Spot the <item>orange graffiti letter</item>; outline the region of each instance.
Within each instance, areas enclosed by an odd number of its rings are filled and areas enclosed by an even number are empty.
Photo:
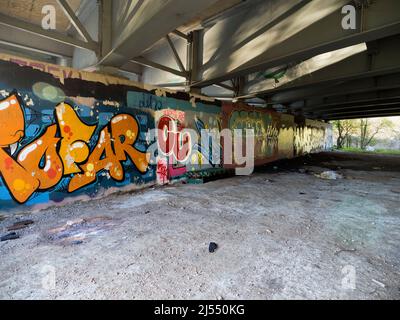
[[[63,162],[65,175],[82,172],[79,168],[77,164],[82,163],[88,158],[90,151],[88,145],[88,143],[96,128],[96,126],[91,126],[87,125],[81,121],[71,106],[66,103],[62,103],[56,107],[56,114],[62,140],[61,139],[59,154]]]
[[[123,181],[123,170],[122,166],[116,157],[112,149],[111,136],[107,127],[100,132],[100,136],[96,146],[85,164],[79,167],[83,170],[83,174],[76,174],[71,180],[67,191],[72,192],[82,187],[95,181],[97,173],[102,170],[105,170],[109,172],[110,176],[119,181]]]
[[[24,136],[24,127],[25,127],[23,110],[18,101],[17,96],[13,95],[1,101],[0,102],[0,176],[2,176],[7,187],[15,200],[20,203],[25,203],[39,186],[39,181],[31,175],[32,174],[23,167],[4,150],[14,144],[16,145]]]
[[[17,160],[27,171],[31,172],[32,176],[39,180],[39,189],[44,190],[54,186],[61,180],[63,173],[63,165],[61,160],[57,153],[57,144],[60,138],[56,138],[57,126],[55,125],[50,125],[46,130],[44,134],[36,140],[25,147],[19,152]]]
[[[111,130],[114,143],[114,147],[116,155],[119,161],[126,161],[126,153],[132,161],[141,173],[146,172],[148,166],[150,155],[146,153],[137,150],[133,146],[137,139],[139,134],[139,130],[137,122],[133,116],[126,114],[121,114],[114,117],[111,121]]]

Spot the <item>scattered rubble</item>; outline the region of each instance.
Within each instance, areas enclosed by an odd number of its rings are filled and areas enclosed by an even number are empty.
[[[209,252],[211,253],[215,252],[218,247],[218,245],[214,242],[210,242],[209,247]]]
[[[0,242],[0,299],[127,299],[162,299],[174,296],[178,299],[216,299],[219,295],[224,299],[339,299],[400,299],[398,244],[400,240],[400,208],[398,194],[389,191],[400,188],[399,157],[366,156],[364,160],[353,160],[349,155],[337,153],[338,161],[322,165],[314,160],[308,176],[296,173],[303,163],[293,162],[294,174],[282,165],[280,174],[271,174],[271,167],[265,167],[249,178],[236,177],[203,185],[175,186],[168,189],[115,195],[94,201],[72,203],[67,206],[50,208],[35,214],[14,216],[5,213],[6,220],[0,223],[0,236],[7,234],[7,227],[18,221],[32,219],[36,223],[17,232],[21,240]],[[49,264],[56,267],[57,290],[41,290],[41,269]],[[355,266],[357,290],[343,290],[341,284],[343,268],[347,265]],[[313,174],[333,170],[355,180],[319,180]],[[392,171],[370,171],[373,166],[381,166],[383,160]],[[211,240],[219,246],[213,254],[207,251]],[[92,221],[90,217],[107,216],[113,219]],[[49,229],[63,227],[60,232],[48,235]],[[331,154],[314,155],[321,162]],[[176,209],[168,210],[167,202],[176,203]],[[77,240],[79,231],[85,236],[84,240]],[[77,236],[74,240],[68,239],[68,233]],[[387,287],[372,282],[372,278],[383,284]],[[339,249],[357,250],[344,253]],[[373,290],[377,292],[372,296],[368,293]],[[264,181],[274,179],[274,184]],[[61,243],[68,241],[63,249]],[[308,193],[300,197],[299,192]],[[338,164],[343,170],[336,170]]]
[[[298,169],[298,172],[302,174],[306,174],[310,172],[309,171],[308,169],[307,169],[302,168]]]
[[[32,220],[23,220],[25,221],[20,221],[15,223],[7,228],[8,231],[14,231],[26,228],[30,225],[34,223],[34,221]]]
[[[319,174],[315,174],[316,177],[326,180],[334,180],[343,179],[343,175],[338,173],[334,171],[325,171]]]
[[[356,249],[342,249],[342,248],[338,250],[334,253],[334,255],[338,255],[342,252],[356,252]]]
[[[70,244],[74,245],[83,243],[83,242],[87,237],[95,235],[102,232],[106,230],[112,226],[111,218],[106,216],[95,216],[97,217],[75,219],[71,221],[67,221],[67,223],[60,227],[52,229],[48,231],[48,235],[51,240],[61,240],[61,244],[65,245]]]
[[[1,242],[11,240],[19,239],[19,235],[14,232],[12,232],[6,235],[1,237],[0,240]]]
[[[374,279],[372,279],[372,283],[373,282],[383,288],[387,287],[384,285],[386,284],[384,284],[381,282]]]

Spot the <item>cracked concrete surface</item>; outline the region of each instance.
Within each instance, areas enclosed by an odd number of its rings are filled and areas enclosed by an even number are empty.
[[[20,239],[0,243],[0,299],[356,299],[400,299],[400,195],[395,191],[400,189],[400,157],[347,154],[341,153],[324,153],[269,165],[258,170],[252,176],[224,179],[201,185],[173,185],[113,196],[90,202],[79,202],[60,208],[52,208],[33,214],[11,216],[3,213],[0,222],[0,235],[6,234],[8,226],[23,219],[32,219],[35,223],[19,231]],[[337,171],[345,177],[338,180],[324,180],[314,175],[332,169]],[[219,246],[215,253],[208,253],[208,243],[214,241]],[[69,230],[68,237],[50,236],[51,232],[65,232]]]

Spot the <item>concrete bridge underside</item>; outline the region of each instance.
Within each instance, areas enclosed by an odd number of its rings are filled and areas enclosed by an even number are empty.
[[[220,99],[243,100],[248,103],[313,119],[327,120],[400,115],[400,62],[398,55],[400,48],[400,2],[396,0],[337,0],[333,1],[315,0],[161,0],[59,0],[47,1],[19,0],[15,1],[1,1],[0,26],[0,51],[81,69],[109,73],[160,86],[199,93]],[[55,5],[57,21],[56,30],[44,30],[41,26],[43,16],[41,9],[44,4]],[[342,22],[344,15],[341,8],[351,4],[356,10],[356,29],[343,29]]]

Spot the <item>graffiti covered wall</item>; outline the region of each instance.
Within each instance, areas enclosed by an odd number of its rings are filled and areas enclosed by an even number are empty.
[[[147,128],[154,126],[154,120],[150,113],[142,109],[127,108],[125,96],[129,88],[118,85],[106,85],[99,82],[84,81],[78,78],[63,78],[63,83],[52,75],[35,69],[0,60],[0,170],[1,174],[0,191],[0,209],[12,207],[16,204],[32,205],[53,202],[61,202],[71,195],[87,197],[92,197],[104,190],[139,184],[151,183],[154,179],[154,169],[149,163],[146,151],[148,146],[145,135]]]
[[[241,105],[226,104],[180,93],[174,93],[113,77],[84,72],[0,55],[0,210],[26,206],[46,206],[78,199],[88,199],[102,196],[120,190],[130,190],[154,184],[164,184],[174,179],[183,177],[186,172],[212,168],[223,165],[208,155],[222,155],[223,144],[219,140],[208,143],[187,133],[188,129],[199,134],[205,129],[218,134],[223,128],[238,129],[250,128],[255,130],[255,164],[261,164],[281,158],[322,150],[329,147],[328,139],[329,125],[318,122],[309,122],[304,126],[297,126],[292,116]],[[150,156],[155,139],[149,132],[153,129],[159,129],[155,162]]]
[[[221,130],[221,107],[217,102],[195,101],[184,94],[179,98],[175,96],[156,95],[149,93],[130,91],[128,93],[128,107],[140,106],[141,108],[150,109],[154,118],[154,126],[162,132],[158,137],[158,152],[156,173],[157,183],[162,184],[168,183],[172,179],[182,177],[187,171],[203,170],[209,168],[215,167],[214,161],[207,156],[207,150],[205,150],[200,138],[200,135],[203,129],[218,132]],[[190,135],[184,131],[190,129],[195,135]],[[209,144],[214,148],[220,148],[220,145],[215,145]],[[197,135],[197,140],[192,137]]]
[[[223,110],[224,128],[232,130],[242,130],[245,138],[245,129],[254,129],[254,160],[255,165],[261,165],[278,159],[278,142],[280,119],[279,114],[270,110],[260,108],[250,107],[244,104],[236,104],[224,103]],[[243,140],[243,146],[246,144]]]
[[[240,104],[224,103],[222,107],[223,121],[223,127],[233,130],[237,130],[254,129],[255,148],[254,149],[255,165],[260,165],[280,159],[303,155],[309,153],[320,152],[332,149],[332,129],[331,125],[323,122],[305,119],[305,122],[296,123],[294,115],[284,114],[263,108],[251,107],[244,104]]]
[[[309,153],[320,152],[320,151],[332,149],[333,145],[332,129],[331,125],[318,121],[306,119],[304,125],[296,125],[296,131],[294,137],[294,156],[298,156],[303,155]]]

